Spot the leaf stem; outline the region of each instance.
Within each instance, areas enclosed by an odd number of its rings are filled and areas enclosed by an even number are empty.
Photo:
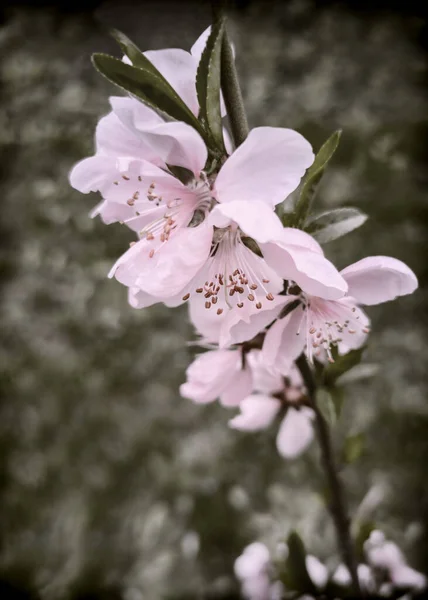
[[[329,428],[316,402],[316,383],[311,369],[304,354],[301,354],[296,363],[306,387],[310,405],[315,414],[315,428],[321,452],[321,460],[331,494],[331,499],[329,503],[329,509],[335,526],[338,544],[343,560],[350,573],[354,593],[363,598],[357,572],[357,562],[350,532],[350,520],[348,516],[345,496],[343,486],[338,474],[334,456]]]
[[[235,145],[237,147],[245,140],[249,132],[248,124],[242,94],[236,69],[233,50],[228,37],[227,31],[225,26],[223,38],[221,56],[221,87]],[[212,10],[214,20],[226,20],[225,11],[225,2],[221,1],[212,0]]]

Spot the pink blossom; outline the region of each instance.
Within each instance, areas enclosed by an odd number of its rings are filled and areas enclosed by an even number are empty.
[[[249,600],[270,600],[271,596],[271,581],[270,572],[272,568],[271,560],[269,551],[265,545],[258,542],[254,542],[245,548],[242,554],[236,560],[234,566],[235,575],[240,580],[242,595]]]
[[[190,298],[190,317],[199,333],[224,347],[251,339],[273,321],[289,301],[287,297],[279,295],[283,289],[283,277],[298,281],[303,288],[323,293],[328,297],[340,297],[347,291],[347,284],[334,267],[323,255],[321,248],[307,233],[293,229],[284,229],[279,219],[265,203],[256,200],[250,201],[243,200],[216,205],[207,220],[217,227],[210,258],[186,290]],[[250,238],[256,241],[263,254],[268,247],[268,257],[260,257],[244,244]],[[278,261],[278,255],[271,249],[276,245],[282,258]]]
[[[283,457],[289,459],[296,458],[305,451],[312,441],[314,434],[312,422],[314,417],[313,410],[306,406],[299,406],[298,402],[302,399],[305,393],[300,375],[295,367],[291,368],[285,375],[274,368],[266,366],[261,352],[253,350],[248,355],[248,361],[253,373],[253,385],[252,394],[244,398],[239,405],[240,413],[229,421],[229,427],[243,431],[257,431],[265,429],[272,424],[282,407],[286,407],[286,413],[280,424],[276,442],[278,451]]]
[[[359,306],[361,304],[376,304],[392,300],[399,296],[413,293],[418,285],[416,275],[402,262],[391,257],[375,256],[363,259],[341,271],[341,275],[349,286],[348,295],[336,300],[329,300],[304,293],[287,297],[287,304],[298,300],[300,305],[284,318],[276,321],[266,335],[263,348],[264,358],[268,364],[275,364],[279,359],[282,363],[295,360],[304,349],[310,360],[315,356],[321,356],[324,351],[332,361],[331,350],[332,345],[344,346],[349,350],[363,345],[369,332],[369,319]]]
[[[427,577],[409,566],[402,552],[396,544],[386,539],[382,532],[375,530],[364,544],[364,548],[369,564],[375,569],[379,569],[388,574],[391,584],[398,588],[407,588],[420,591],[426,588],[428,584]]]

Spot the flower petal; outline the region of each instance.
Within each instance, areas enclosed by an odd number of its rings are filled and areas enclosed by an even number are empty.
[[[247,138],[227,160],[220,170],[215,183],[215,188],[219,202],[229,202],[238,200],[261,201],[272,207],[285,199],[290,193],[296,189],[306,169],[312,164],[314,157],[310,144],[299,134],[293,130],[273,127],[260,127],[252,130]]]
[[[257,431],[265,429],[271,425],[281,406],[281,402],[272,396],[259,394],[254,394],[245,398],[239,405],[241,413],[229,421],[229,427],[245,431]]]
[[[308,554],[305,558],[305,562],[307,571],[311,579],[315,586],[321,589],[324,588],[328,580],[329,575],[327,567],[316,557]]]
[[[119,157],[119,156],[128,157],[140,158],[155,162],[157,164],[160,162],[152,150],[139,136],[136,130],[131,131],[128,127],[126,127],[115,113],[112,112],[101,119],[98,124],[96,130],[96,140],[97,154]]]
[[[250,340],[267,326],[277,317],[287,300],[283,296],[278,296],[258,310],[254,303],[247,303],[241,308],[236,307],[228,311],[222,323],[219,342],[220,347],[224,347]]]
[[[186,372],[187,381],[180,386],[180,394],[184,397],[188,398],[197,403],[208,403],[214,401],[224,392],[240,370],[241,366],[241,357],[239,352],[226,350],[214,350],[198,355],[188,368]]]
[[[347,291],[348,285],[331,262],[317,252],[310,251],[300,246],[288,244],[284,241],[277,241],[273,243],[262,244],[261,249],[267,263],[281,276],[286,279],[295,281],[303,291],[311,295],[327,299],[337,299],[343,296]]]
[[[139,101],[133,98],[113,96],[109,98],[110,105],[112,106],[113,112],[124,126],[132,133],[134,133],[140,129],[163,123],[164,121],[155,111]]]
[[[154,304],[159,302],[160,300],[143,292],[138,288],[128,288],[128,301],[131,306],[138,309],[145,308],[153,305]]]
[[[314,432],[312,422],[314,415],[313,411],[309,408],[303,407],[299,410],[290,407],[285,417],[280,426],[277,438],[277,448],[279,452],[284,458],[291,459],[296,458],[305,451],[312,441],[314,436]]]
[[[107,185],[111,185],[111,180],[109,180],[109,175],[116,172],[116,162],[114,158],[107,156],[99,155],[87,158],[77,163],[70,172],[69,180],[72,187],[83,193],[88,193],[92,191],[103,191]]]
[[[356,299],[359,303],[367,305],[373,305],[389,301],[401,296],[413,293],[418,288],[418,281],[415,275],[407,265],[401,261],[392,257],[382,256],[371,256],[363,259],[349,266],[340,272],[348,284],[349,289],[348,293]]]
[[[193,172],[197,178],[205,165],[208,155],[205,144],[201,137],[193,127],[181,122],[169,122],[138,130],[141,137],[151,148],[166,164],[183,167]]]
[[[137,283],[140,288],[151,295],[166,298],[179,294],[203,266],[207,259],[210,251],[213,231],[211,227],[204,222],[197,227],[183,229],[179,231],[165,243],[163,247],[156,251],[149,261],[145,261],[139,277]]]
[[[264,360],[263,354],[261,350],[253,349],[247,355],[246,359],[251,369],[253,380],[253,391],[265,394],[274,394],[282,391],[284,386],[283,377],[281,373],[276,369],[267,366]]]
[[[256,200],[251,202],[238,200],[229,203],[216,205],[210,214],[210,220],[213,225],[220,228],[226,227],[232,222],[237,223],[242,230],[246,234],[260,243],[269,242],[281,237],[283,232],[283,228],[280,220],[271,208],[264,203]]]
[[[268,569],[271,561],[269,550],[265,545],[259,542],[254,542],[246,547],[241,555],[236,560],[234,566],[234,571],[237,578],[241,580],[250,579],[259,575]]]
[[[243,399],[251,393],[252,389],[252,375],[250,369],[246,368],[238,371],[234,376],[225,390],[220,396],[220,402],[223,406],[230,407],[239,406]]]
[[[205,29],[192,46],[190,50],[191,55],[195,58],[198,64],[201,58],[201,57],[204,50],[209,36],[211,32],[211,25]]]
[[[198,60],[187,51],[180,49],[161,49],[163,50],[147,51],[144,54],[163,76],[187,105],[193,113],[197,116],[199,111],[199,104],[197,98],[195,82],[196,82],[196,73],[198,64]]]
[[[396,587],[403,588],[410,588],[414,590],[424,590],[427,586],[427,578],[423,573],[419,572],[407,565],[403,564],[396,567],[390,572],[391,581]]]
[[[285,317],[276,321],[268,330],[265,337],[262,350],[264,360],[267,365],[276,366],[278,370],[283,371],[294,362],[303,351],[306,341],[304,333],[304,328],[303,319],[305,319],[305,313],[301,304]],[[287,298],[287,302],[284,307],[288,304],[295,301],[296,297],[292,296]]]

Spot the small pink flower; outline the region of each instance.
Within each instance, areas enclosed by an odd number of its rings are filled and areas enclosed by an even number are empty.
[[[292,363],[304,349],[311,362],[314,356],[322,356],[324,351],[332,361],[331,350],[332,345],[340,345],[349,350],[363,345],[369,332],[369,320],[366,314],[359,308],[360,304],[372,305],[392,300],[399,296],[413,293],[418,284],[415,274],[402,262],[393,258],[380,256],[366,258],[342,270],[341,275],[348,285],[348,296],[334,300],[329,300],[305,293],[301,293],[297,296],[287,296],[287,303],[300,300],[300,305],[284,318],[275,322],[266,335],[263,348],[264,357],[268,365],[279,361]]]
[[[309,235],[301,231],[283,227],[279,219],[264,202],[254,201],[238,201],[217,205],[211,213],[208,219],[216,228],[211,256],[195,279],[186,290],[190,298],[190,317],[200,334],[224,347],[251,339],[273,321],[289,301],[287,297],[279,295],[283,288],[283,277],[297,281],[305,289],[324,294],[327,298],[343,296],[347,289],[347,284],[334,267],[323,255],[321,248]],[[261,258],[245,245],[246,237],[256,241],[262,253],[268,248],[268,255]]]
[[[283,373],[274,368],[265,365],[261,351],[252,350],[248,355],[247,359],[253,374],[252,394],[244,398],[239,405],[240,413],[229,421],[229,427],[243,431],[259,431],[267,428],[272,424],[285,402],[287,411],[280,425],[277,437],[277,450],[285,458],[290,459],[295,458],[304,452],[313,440],[314,434],[312,422],[314,417],[313,411],[308,407],[298,405],[298,401],[304,396],[305,392],[300,375],[295,367]]]
[[[236,560],[234,566],[235,575],[239,579],[243,596],[248,600],[269,600],[272,598],[271,591],[271,580],[270,573],[272,569],[272,564],[270,554],[268,549],[263,543],[255,542],[246,547],[243,552]]]

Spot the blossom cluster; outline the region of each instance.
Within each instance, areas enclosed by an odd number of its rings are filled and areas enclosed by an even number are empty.
[[[402,552],[397,544],[387,539],[381,530],[373,530],[364,543],[363,551],[364,560],[357,565],[357,573],[362,592],[366,595],[381,597],[411,597],[402,595],[408,592],[420,592],[427,587],[427,578],[421,573],[409,566]],[[278,553],[280,556],[275,562],[266,544],[255,542],[245,548],[243,552],[235,561],[235,574],[240,583],[243,596],[248,600],[281,600],[286,592],[296,591],[288,588],[277,575],[288,556],[289,550],[287,544],[281,542]],[[342,563],[330,569],[314,555],[306,554],[303,567],[308,578],[308,591],[297,597],[308,600],[319,596],[328,597],[336,597],[351,587],[351,576],[346,566]]]
[[[110,97],[111,112],[100,120],[95,133],[96,154],[79,162],[70,173],[71,186],[84,193],[99,192],[103,198],[93,211],[105,224],[122,223],[137,235],[126,252],[114,264],[109,275],[127,287],[130,305],[141,309],[160,302],[171,308],[187,302],[190,318],[206,351],[198,356],[187,371],[187,381],[181,387],[181,395],[201,404],[219,399],[224,406],[240,409],[230,421],[231,428],[253,431],[268,427],[279,414],[283,415],[277,438],[278,451],[286,458],[298,456],[313,438],[313,410],[305,403],[306,391],[294,362],[304,352],[311,364],[332,362],[337,351],[340,355],[365,344],[371,324],[361,306],[378,304],[412,292],[418,287],[415,275],[402,261],[386,256],[366,257],[340,271],[324,255],[321,245],[303,227],[285,227],[276,208],[295,191],[315,159],[310,143],[299,133],[287,128],[262,126],[252,129],[243,143],[236,147],[223,126],[222,153],[213,153],[198,129],[183,121],[172,120],[135,97]],[[193,117],[198,118],[202,109],[196,87],[197,74],[210,31],[205,31],[189,51],[170,49],[145,52],[144,56],[173,89]],[[221,96],[219,100],[221,119],[227,115]],[[123,58],[124,64],[133,65],[129,57]]]

